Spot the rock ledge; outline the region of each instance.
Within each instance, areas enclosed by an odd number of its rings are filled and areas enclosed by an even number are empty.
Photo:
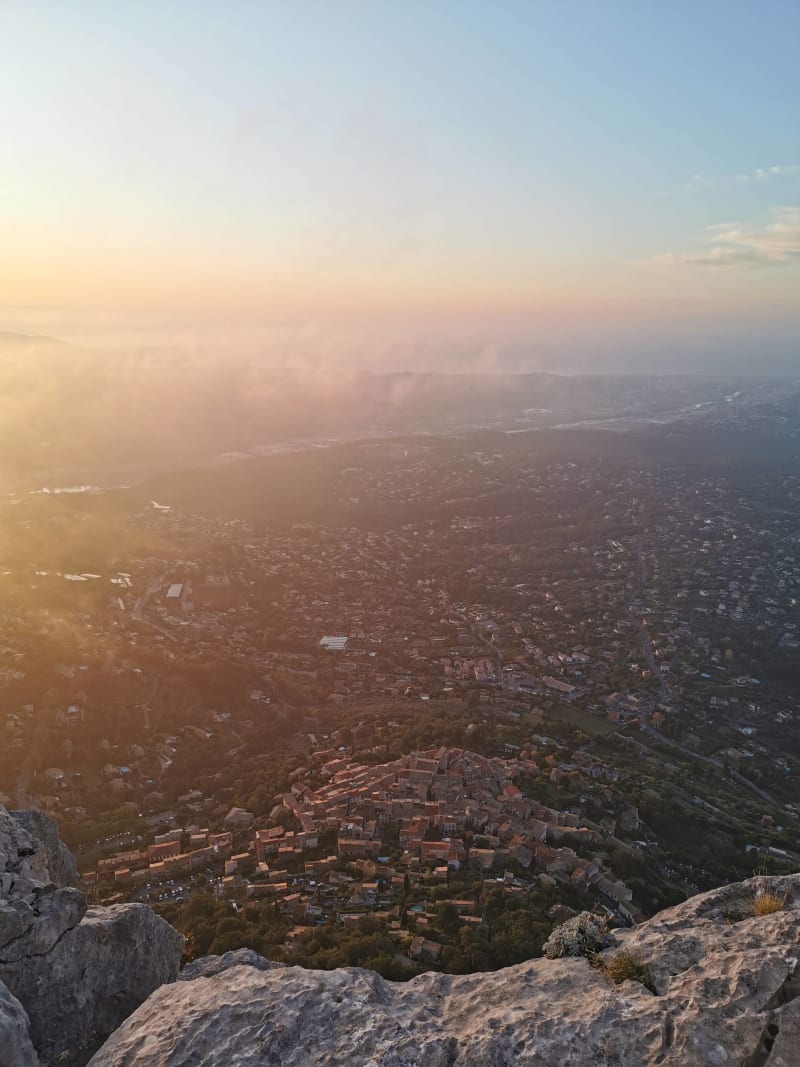
[[[115,1033],[91,1061],[91,1067],[161,1067],[278,1065],[292,1067],[579,1067],[667,1065],[674,1067],[797,1067],[800,1042],[800,875],[769,880],[785,901],[785,909],[768,916],[746,918],[761,881],[757,879],[700,895],[630,930],[615,933],[604,959],[626,948],[648,964],[656,993],[634,980],[615,986],[585,958],[539,959],[492,973],[458,976],[427,973],[406,983],[390,983],[365,970],[311,971],[269,963],[248,950],[200,960],[186,968],[179,981],[156,991]]]

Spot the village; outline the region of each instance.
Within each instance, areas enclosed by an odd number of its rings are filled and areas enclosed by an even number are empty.
[[[600,825],[571,811],[559,811],[527,799],[514,780],[541,773],[533,752],[524,750],[512,759],[488,758],[469,751],[441,747],[383,764],[363,765],[321,749],[312,757],[325,784],[312,790],[299,779],[270,814],[268,828],[254,828],[254,814],[233,807],[222,822],[227,829],[217,834],[194,827],[178,828],[159,835],[146,849],[124,851],[100,861],[95,872],[83,878],[88,887],[113,880],[114,888],[157,887],[155,893],[144,892],[143,899],[155,899],[192,871],[222,869],[213,882],[216,892],[233,900],[267,899],[292,919],[294,936],[306,926],[332,919],[347,924],[372,916],[381,918],[414,959],[420,954],[434,961],[441,947],[423,936],[427,924],[433,921],[433,899],[425,896],[430,887],[444,887],[462,869],[474,873],[473,892],[466,899],[437,894],[436,904],[451,903],[465,923],[477,922],[475,895],[485,882],[497,882],[510,894],[523,892],[533,882],[550,889],[568,885],[616,921],[631,922],[636,916],[632,892],[602,861],[614,848],[627,846],[615,837],[616,819],[604,819]],[[621,833],[626,837],[639,825],[635,809],[623,813]],[[295,829],[286,829],[277,819],[288,814]],[[332,854],[323,856],[319,845],[331,841]]]

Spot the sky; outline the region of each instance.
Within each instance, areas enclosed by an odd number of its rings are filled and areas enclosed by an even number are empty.
[[[0,330],[48,333],[86,344],[246,345],[275,359],[393,368],[400,365],[581,370],[674,369],[800,370],[800,2],[777,0],[605,0],[319,0],[206,2],[177,0],[3,0],[0,4]]]

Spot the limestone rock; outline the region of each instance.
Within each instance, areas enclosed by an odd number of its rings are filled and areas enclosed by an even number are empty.
[[[10,992],[4,984],[0,983],[0,1067],[39,1067],[39,1061],[29,1035],[29,1020],[21,1004]]]
[[[85,896],[77,890],[69,888],[59,889],[51,885],[34,888],[27,896],[0,905],[0,971],[3,964],[14,962],[28,957],[41,955],[53,948],[62,936],[79,922],[86,910]]]
[[[13,817],[0,806],[0,979],[30,1020],[30,1039],[44,1063],[59,1057],[60,1065],[82,1064],[123,1019],[158,987],[176,978],[184,942],[183,937],[149,908],[138,904],[88,908],[84,893],[63,883],[75,880],[75,867],[59,839],[54,822],[40,813],[16,812]]]
[[[76,862],[66,845],[61,841],[55,820],[41,811],[33,810],[19,810],[11,813],[11,818],[31,836],[35,844],[36,850],[30,864],[32,873],[43,882],[51,882],[60,887],[77,887],[79,882],[79,874]]]
[[[239,949],[227,952],[220,956],[204,957],[188,963],[178,977],[178,981],[189,981],[199,977],[210,978],[234,966],[241,965],[249,966],[259,970],[270,970],[280,965],[266,959],[251,949]]]
[[[44,1061],[63,1056],[59,1063],[82,1063],[131,1012],[158,987],[175,979],[185,939],[144,904],[124,904],[107,907],[90,907],[81,922],[72,928],[49,952],[0,967],[0,975],[29,1012],[32,1041]]]
[[[0,965],[47,952],[64,934],[81,920],[86,908],[85,896],[76,889],[61,885],[51,874],[51,865],[58,878],[70,877],[73,865],[64,860],[55,825],[51,819],[38,813],[20,813],[15,818],[0,807]],[[44,839],[37,838],[33,833],[38,827],[45,835]]]
[[[207,1067],[340,1067],[579,1067],[665,1065],[669,1067],[751,1067],[769,1062],[769,1067],[797,1065],[800,1042],[800,876],[773,880],[786,909],[760,918],[749,915],[758,881],[705,893],[630,930],[613,932],[603,958],[627,948],[649,965],[657,993],[632,980],[616,986],[585,958],[539,959],[491,973],[461,976],[427,973],[404,983],[389,983],[372,973],[354,968],[321,973],[254,960],[249,952],[196,962],[176,983],[160,988],[123,1023],[91,1061],[91,1067],[189,1067],[200,1063]]]
[[[0,807],[0,897],[6,901],[21,898],[38,886],[51,879],[41,879],[37,872],[40,868],[37,852],[40,851],[37,843],[27,830],[15,821],[4,808]]]

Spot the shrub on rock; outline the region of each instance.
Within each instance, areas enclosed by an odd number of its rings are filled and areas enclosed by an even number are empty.
[[[543,954],[550,959],[569,957],[588,957],[599,949],[606,932],[605,924],[596,916],[588,912],[583,912],[554,928],[543,947]]]

